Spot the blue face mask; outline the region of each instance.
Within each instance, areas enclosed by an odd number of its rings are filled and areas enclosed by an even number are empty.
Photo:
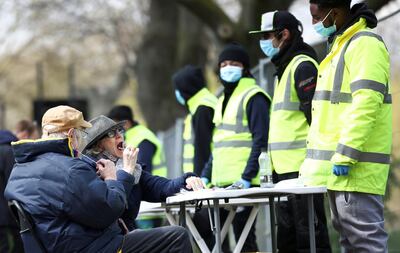
[[[222,80],[228,83],[234,83],[238,81],[242,77],[242,73],[243,69],[241,67],[228,65],[227,66],[220,68],[220,76]]]
[[[180,92],[181,91],[175,90],[175,92],[176,100],[177,100],[179,104],[184,105],[185,105],[185,100],[182,96]]]
[[[330,10],[323,20],[320,21],[313,25],[315,31],[319,34],[324,37],[328,37],[337,31],[336,25],[334,23],[332,26],[326,27],[323,24],[323,23],[325,20],[330,14],[332,10]]]
[[[276,48],[273,46],[272,39],[267,39],[269,40],[260,40],[260,47],[265,55],[268,57],[272,58],[274,56],[279,53],[280,49],[279,47]]]

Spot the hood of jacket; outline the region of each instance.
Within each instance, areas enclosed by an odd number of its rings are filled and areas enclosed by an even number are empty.
[[[369,9],[365,3],[358,3],[360,4],[356,4],[351,8],[350,13],[350,17],[348,21],[336,32],[329,37],[328,42],[331,43],[333,42],[337,35],[341,35],[342,34],[350,27],[356,23],[361,19],[359,18],[364,18],[366,21],[367,27],[372,29],[376,27],[378,23],[377,17],[373,11],[373,10]]]

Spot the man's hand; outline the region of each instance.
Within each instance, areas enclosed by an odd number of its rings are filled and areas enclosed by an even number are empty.
[[[139,150],[139,148],[135,148],[131,146],[127,146],[124,150],[123,155],[123,170],[132,175],[135,169],[135,168],[137,161]]]
[[[117,178],[116,173],[116,169],[115,165],[112,161],[104,159],[100,159],[96,164],[97,174],[98,175],[104,180],[116,180]]]
[[[337,176],[343,176],[341,175],[347,176],[349,172],[350,168],[349,166],[343,165],[333,165],[333,174],[335,174]]]
[[[186,188],[188,189],[192,189],[194,191],[200,190],[205,188],[205,186],[202,180],[198,177],[196,177],[192,176],[192,177],[187,178],[185,182],[186,182]]]
[[[250,188],[251,184],[251,182],[242,178],[238,181],[241,182],[243,185],[243,189],[245,189]]]

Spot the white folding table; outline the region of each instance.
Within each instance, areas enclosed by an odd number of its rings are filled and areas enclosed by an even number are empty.
[[[269,202],[271,222],[271,231],[272,251],[276,253],[275,213],[274,203],[275,197],[284,196],[291,194],[307,195],[308,209],[309,230],[310,238],[310,249],[311,253],[316,253],[315,240],[314,215],[313,194],[327,193],[326,187],[302,186],[296,186],[294,187],[264,188],[253,188],[236,190],[214,189],[207,189],[194,192],[188,192],[177,194],[176,196],[168,197],[166,201],[166,209],[179,205],[180,211],[179,210],[180,217],[179,222],[181,226],[186,226],[186,221],[190,222],[186,217],[186,207],[195,201],[202,201],[207,200],[212,201],[214,209],[215,237],[216,244],[213,251],[218,253],[222,252],[221,246],[223,237],[227,231],[225,224],[221,234],[219,208],[224,203],[233,201],[240,198],[245,198],[253,207],[248,220],[241,236],[238,241],[234,252],[240,252],[248,233],[255,219],[259,209],[259,204]],[[227,221],[231,218],[233,221],[234,213],[232,217],[228,215]],[[187,224],[191,226],[194,224]]]

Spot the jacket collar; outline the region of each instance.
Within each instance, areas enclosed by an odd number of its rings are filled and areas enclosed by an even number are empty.
[[[49,139],[27,140],[23,140],[16,142],[12,142],[12,147],[14,152],[15,158],[18,163],[22,163],[29,162],[35,159],[36,157],[45,153],[57,153],[62,154],[66,156],[74,157],[74,154],[69,138],[53,138]]]

